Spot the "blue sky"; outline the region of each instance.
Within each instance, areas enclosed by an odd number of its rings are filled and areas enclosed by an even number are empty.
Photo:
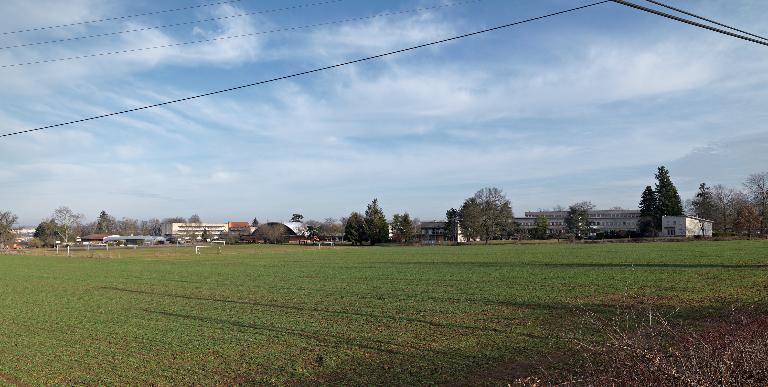
[[[768,51],[765,47],[724,37],[610,3],[586,10],[376,61],[132,114],[0,139],[0,208],[17,212],[22,223],[33,225],[64,204],[92,219],[103,209],[115,216],[140,218],[199,215],[205,220],[286,220],[294,211],[315,219],[344,216],[378,196],[387,214],[405,211],[423,219],[439,218],[483,186],[499,186],[509,195],[516,213],[589,199],[600,207],[635,207],[645,185],[651,184],[656,165],[667,165],[684,198],[692,194],[700,181],[738,186],[749,173],[768,170],[768,135],[765,104],[768,96]],[[574,0],[485,0],[423,11],[291,31],[71,61],[0,68],[0,131],[6,133],[130,108],[265,79],[436,40],[588,3]],[[0,64],[10,64],[244,34],[446,4],[452,1],[346,1],[311,7],[54,44],[0,50]],[[5,0],[0,6],[0,24],[5,31],[210,3],[202,1],[44,0]],[[244,0],[210,7],[36,32],[0,35],[0,43],[5,46],[184,22],[313,2]],[[764,19],[768,2],[753,0],[669,2],[756,33],[768,34]]]

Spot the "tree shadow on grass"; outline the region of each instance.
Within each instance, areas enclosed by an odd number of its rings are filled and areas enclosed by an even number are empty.
[[[413,345],[403,344],[391,341],[376,339],[357,339],[329,333],[316,333],[305,330],[292,328],[284,328],[263,324],[249,323],[233,320],[193,315],[164,311],[142,309],[146,313],[155,314],[170,318],[187,319],[212,324],[257,331],[262,333],[266,332],[278,335],[301,338],[311,340],[325,346],[337,348],[352,347],[364,350],[378,352],[386,354],[418,358],[423,357],[425,353],[432,355],[438,355],[443,359],[458,363],[462,363],[471,357],[451,352],[417,347]],[[396,347],[402,350],[391,349],[387,347]]]
[[[455,329],[494,332],[500,332],[500,330],[493,328],[484,327],[460,324],[444,323],[428,320],[402,316],[396,316],[337,310],[288,305],[240,300],[235,300],[207,297],[172,294],[114,287],[100,287],[99,289],[125,292],[155,296],[201,301],[207,301],[227,303],[260,307],[304,312],[332,314],[361,317],[375,319],[382,319],[423,324],[438,328]]]

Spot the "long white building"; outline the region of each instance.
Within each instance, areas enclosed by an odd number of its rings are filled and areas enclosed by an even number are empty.
[[[205,232],[210,236],[208,237],[214,239],[229,232],[229,223],[223,223],[219,224],[215,223],[165,223],[161,225],[162,236],[189,239],[193,239],[199,236]]]
[[[588,218],[591,227],[595,233],[609,233],[613,232],[617,233],[624,232],[629,233],[638,231],[638,222],[640,218],[640,210],[616,210],[592,210],[588,212]],[[536,221],[539,216],[546,217],[548,224],[548,230],[550,235],[557,235],[564,234],[566,229],[565,220],[569,211],[531,211],[525,213],[525,217],[515,219],[523,229],[531,229],[536,227]]]

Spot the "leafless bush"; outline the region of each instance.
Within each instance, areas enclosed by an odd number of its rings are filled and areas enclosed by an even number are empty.
[[[606,320],[594,314],[587,315],[587,324],[598,330],[605,339],[602,344],[596,345],[577,340],[582,356],[555,370],[543,370],[540,376],[518,380],[516,384],[529,385],[611,385],[634,386],[661,385],[665,386],[690,385],[701,386],[768,385],[768,316],[758,314],[752,311],[734,311],[727,318],[697,322],[693,325],[670,322],[667,317],[656,313],[638,310]]]

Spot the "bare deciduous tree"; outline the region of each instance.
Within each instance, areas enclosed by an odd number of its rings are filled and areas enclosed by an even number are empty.
[[[9,211],[0,211],[0,247],[9,245],[13,243],[15,238],[13,230],[13,226],[15,225],[18,220],[17,216]]]
[[[259,226],[256,231],[255,235],[260,239],[267,243],[280,243],[284,242],[285,236],[285,232],[286,226],[280,224],[270,223],[266,223]]]
[[[760,218],[760,229],[765,234],[768,230],[768,171],[766,172],[756,173],[749,176],[744,184],[747,194],[755,207]]]
[[[751,238],[756,231],[760,229],[761,225],[760,218],[758,212],[753,204],[749,202],[743,202],[738,207],[734,224],[735,231],[741,234],[745,234]]]
[[[69,242],[74,235],[76,229],[77,229],[84,218],[84,214],[78,214],[73,211],[67,206],[62,206],[55,210],[52,218],[58,226],[58,235],[62,238],[64,243]]]

